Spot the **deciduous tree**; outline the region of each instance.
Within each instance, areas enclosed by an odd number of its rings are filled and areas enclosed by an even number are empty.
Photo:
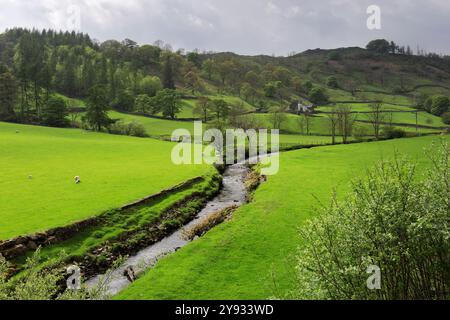
[[[210,115],[211,104],[211,100],[207,97],[199,97],[193,110],[194,115],[198,115],[205,123],[208,121],[209,113]]]
[[[89,90],[89,96],[87,102],[87,110],[85,115],[82,120],[87,123],[90,127],[97,131],[101,131],[103,128],[107,128],[112,122],[107,113],[109,108],[108,104],[107,91],[105,87],[98,84]]]
[[[69,125],[69,121],[66,117],[69,115],[68,108],[66,102],[62,97],[56,96],[51,96],[48,101],[46,105],[43,109],[42,119],[46,125],[56,127],[66,127]]]
[[[385,114],[383,113],[382,106],[379,102],[374,104],[370,105],[371,113],[368,114],[368,117],[371,124],[374,130],[375,139],[378,140],[380,136],[380,132],[381,126],[385,118]]]
[[[16,119],[15,110],[14,110],[17,99],[17,84],[16,80],[12,74],[9,69],[4,68],[4,69],[0,75],[0,119],[6,121],[11,121]]]

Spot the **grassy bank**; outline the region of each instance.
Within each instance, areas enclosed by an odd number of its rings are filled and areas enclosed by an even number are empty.
[[[423,150],[436,138],[428,137],[417,138],[352,145],[334,146],[289,152],[281,155],[280,173],[272,177],[256,191],[253,202],[238,209],[232,220],[217,227],[202,238],[161,261],[157,266],[115,298],[120,299],[265,299],[291,289],[294,271],[292,258],[297,248],[301,244],[297,229],[310,217],[317,214],[318,201],[328,205],[333,189],[337,189],[339,197],[344,196],[349,189],[351,179],[363,175],[366,168],[381,159],[391,158],[396,150],[417,160],[421,169],[429,164]]]

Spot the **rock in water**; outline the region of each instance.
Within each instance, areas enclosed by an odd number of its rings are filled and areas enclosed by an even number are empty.
[[[137,279],[136,278],[135,272],[132,266],[130,266],[126,268],[123,275],[131,282],[133,282]]]

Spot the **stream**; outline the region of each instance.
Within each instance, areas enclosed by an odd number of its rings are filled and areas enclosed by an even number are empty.
[[[204,209],[200,211],[192,221],[169,236],[154,244],[141,250],[137,254],[126,259],[124,263],[117,269],[108,275],[107,295],[115,295],[131,284],[128,278],[124,275],[127,269],[131,267],[135,274],[137,275],[154,266],[159,259],[172,253],[187,245],[190,241],[184,238],[184,230],[190,229],[194,226],[200,223],[210,215],[216,212],[232,206],[242,206],[246,201],[247,191],[244,184],[245,178],[249,171],[245,161],[227,167],[223,175],[223,186],[219,194],[212,200],[207,203]],[[94,287],[106,274],[100,274],[91,279],[86,282],[88,288]]]

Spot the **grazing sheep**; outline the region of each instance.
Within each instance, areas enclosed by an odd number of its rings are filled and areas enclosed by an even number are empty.
[[[77,184],[81,183],[81,180],[79,176],[75,176],[74,180],[75,178],[75,183]]]

